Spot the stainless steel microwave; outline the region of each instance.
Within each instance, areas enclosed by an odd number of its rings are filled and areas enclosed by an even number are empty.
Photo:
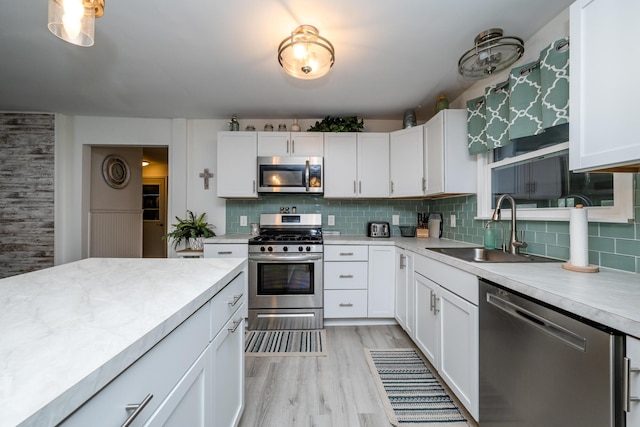
[[[258,157],[258,192],[263,193],[323,193],[323,157]]]

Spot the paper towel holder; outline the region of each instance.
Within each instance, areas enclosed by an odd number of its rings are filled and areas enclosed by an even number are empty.
[[[568,262],[562,264],[562,268],[570,271],[588,273],[594,273],[599,272],[599,267],[595,265],[580,266],[572,265],[569,260]],[[582,209],[583,205],[579,204],[577,206],[576,204],[576,209]]]

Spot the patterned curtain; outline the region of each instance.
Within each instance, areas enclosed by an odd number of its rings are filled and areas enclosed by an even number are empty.
[[[548,128],[568,123],[569,113],[569,41],[561,38],[540,52],[540,60],[512,69],[508,81],[485,88],[485,95],[467,102],[468,142],[469,154],[485,152],[496,147],[504,147],[515,139],[543,134]]]
[[[470,154],[476,154],[488,151],[486,133],[486,102],[484,96],[467,101],[467,114],[468,136],[468,148]]]

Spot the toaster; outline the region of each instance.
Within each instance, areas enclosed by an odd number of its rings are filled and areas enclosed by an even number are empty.
[[[367,237],[373,237],[378,238],[383,237],[387,238],[390,237],[390,227],[388,222],[369,222],[367,226]]]

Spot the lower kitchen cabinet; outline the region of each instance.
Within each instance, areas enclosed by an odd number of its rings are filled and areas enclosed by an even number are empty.
[[[368,317],[373,318],[393,318],[395,305],[395,271],[394,267],[395,257],[395,246],[369,246],[368,277]]]
[[[391,245],[326,245],[324,249],[324,318],[394,318],[395,284],[395,247]]]
[[[456,396],[477,421],[479,414],[479,316],[477,303],[478,295],[478,281],[475,276],[434,260],[416,254],[414,258],[415,324],[414,341]]]
[[[244,272],[234,278],[231,282],[209,301],[60,424],[61,427],[112,426],[120,425],[154,427],[158,426],[231,427],[237,425],[244,408],[244,316],[246,276]],[[129,405],[136,405],[140,407],[139,411]]]

